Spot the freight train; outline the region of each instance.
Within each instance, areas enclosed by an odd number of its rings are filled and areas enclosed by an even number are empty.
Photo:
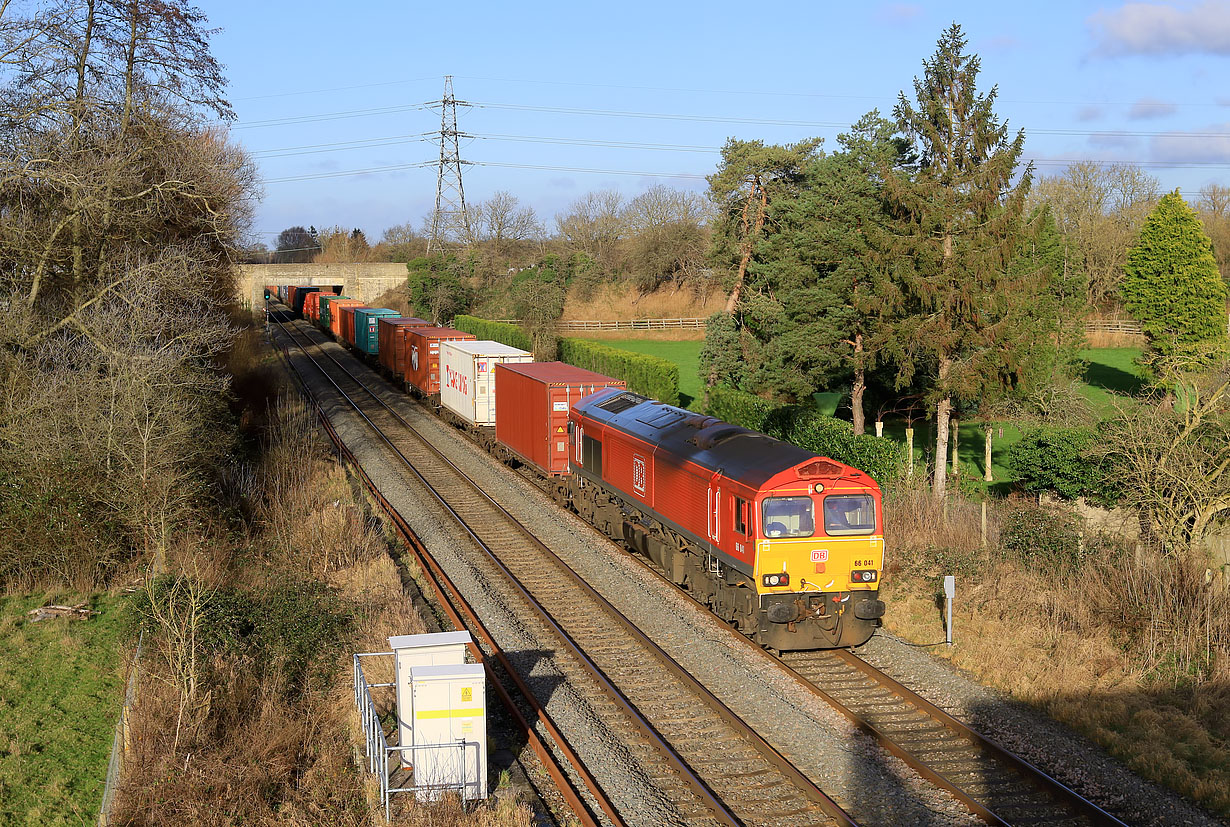
[[[357,302],[317,288],[267,288],[266,297],[274,296],[373,361],[410,392],[435,402],[443,418],[468,431],[479,443],[507,463],[532,469],[554,499],[618,542],[649,559],[667,577],[757,643],[780,651],[857,646],[870,638],[886,609],[878,594],[885,559],[881,492],[875,481],[862,471],[756,432],[630,392],[622,381],[558,362],[534,362],[530,353]]]

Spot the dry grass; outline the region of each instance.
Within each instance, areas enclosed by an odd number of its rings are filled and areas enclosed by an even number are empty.
[[[1146,337],[1141,334],[1092,331],[1086,333],[1086,346],[1091,349],[1128,347],[1141,348],[1147,343]]]
[[[410,299],[410,290],[408,285],[400,285],[389,290],[372,300],[372,306],[395,310],[403,316],[412,317],[419,316],[412,305]]]
[[[1120,548],[1088,537],[1083,564],[1066,573],[1009,560],[1000,543],[1005,505],[990,509],[988,546],[979,543],[980,506],[969,503],[950,503],[947,521],[942,510],[920,488],[893,492],[886,506],[893,543],[883,596],[890,605],[886,626],[916,643],[943,641],[940,579],[945,573],[959,575],[954,611],[954,646],[932,650],[986,683],[1004,689],[1091,737],[1141,774],[1171,787],[1223,816],[1230,815],[1230,610],[1230,589],[1221,575],[1206,575],[1205,566]]]
[[[603,284],[588,299],[582,299],[572,290],[566,301],[562,318],[568,320],[612,320],[646,318],[705,318],[723,309],[727,297],[719,290],[698,298],[691,290],[666,288],[642,296],[626,283]]]

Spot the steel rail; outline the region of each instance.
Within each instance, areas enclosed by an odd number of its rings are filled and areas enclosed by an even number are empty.
[[[702,684],[608,602],[480,486],[429,441],[422,437],[404,417],[316,342],[311,343],[315,347],[410,432],[419,437],[425,447],[464,481],[533,546],[554,561],[562,572],[589,597],[608,610],[627,633],[656,655],[673,675],[699,695],[722,720],[737,730],[757,751],[827,815],[843,825],[855,825],[854,820],[796,767]],[[423,478],[420,472],[403,456],[403,460],[428,488],[443,507],[450,511],[477,542],[482,543],[466,523]],[[539,605],[512,572],[488,549],[493,561],[528,599]],[[566,631],[559,629],[561,635],[574,647],[579,648]],[[379,433],[378,427],[360,410],[360,415]],[[357,407],[332,379],[328,377],[335,388]],[[381,433],[381,438],[388,444],[388,438]]]
[[[1080,817],[1089,819],[1090,823],[1104,827],[1127,827],[1126,824],[1037,767],[967,725],[877,668],[848,650],[832,650],[829,654],[898,696],[905,703],[912,706],[951,732],[1005,764],[1041,792],[1070,807]],[[974,798],[938,772],[930,771],[942,781],[942,785],[973,811],[983,807]],[[871,728],[875,738],[896,754],[909,752],[895,742],[867,721],[856,721],[857,726]],[[990,817],[996,819],[988,823],[1007,824],[1004,820],[988,811]],[[843,706],[841,711],[849,717],[857,714]],[[900,756],[912,765],[919,762],[915,758]]]
[[[429,554],[400,512],[387,499],[337,433],[327,415],[307,387],[306,381],[283,346],[279,349],[287,365],[294,373],[328,435],[339,452],[359,475],[366,487],[395,525],[402,540],[418,561],[436,595],[437,601],[456,629],[470,629],[477,633],[489,647],[524,700],[580,778],[600,808],[615,825],[625,824],[599,782],[592,775],[508,659],[452,582]],[[571,810],[584,827],[595,827],[599,824],[554,755],[522,713],[509,691],[499,679],[479,646],[471,641],[468,648],[475,660],[483,665],[502,704],[512,717]],[[452,600],[459,602],[463,612],[472,622],[467,625]],[[455,596],[450,600],[445,587]]]

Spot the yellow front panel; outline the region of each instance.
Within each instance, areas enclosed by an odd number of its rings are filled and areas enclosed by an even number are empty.
[[[822,592],[879,589],[879,579],[869,583],[850,583],[851,570],[873,569],[882,574],[884,546],[882,536],[867,537],[813,537],[809,538],[757,540],[755,581],[759,593],[764,594],[817,591]],[[763,585],[762,575],[784,572],[789,575],[789,586],[769,587]]]

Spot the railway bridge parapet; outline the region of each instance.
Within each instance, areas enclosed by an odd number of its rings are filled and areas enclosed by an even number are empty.
[[[246,306],[256,308],[261,306],[263,286],[268,285],[308,285],[312,286],[343,285],[344,294],[363,301],[371,301],[388,290],[405,283],[409,275],[405,263],[333,263],[323,264],[303,263],[299,264],[245,264],[240,266],[237,282],[238,299]]]

